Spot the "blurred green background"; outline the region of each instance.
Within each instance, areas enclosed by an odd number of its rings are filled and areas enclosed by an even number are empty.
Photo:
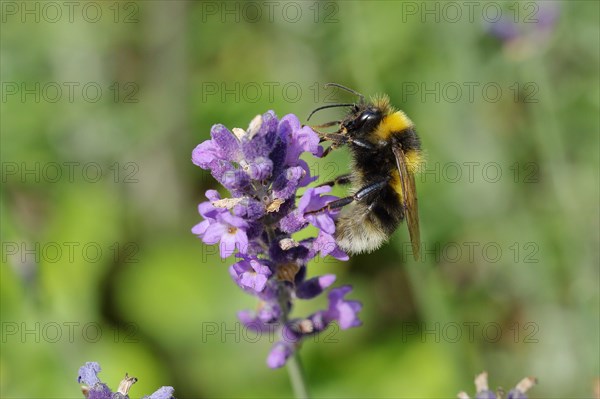
[[[177,398],[226,397],[283,397],[292,395],[285,370],[268,370],[265,361],[271,343],[237,327],[236,311],[255,308],[255,299],[242,293],[232,282],[224,262],[189,231],[200,219],[196,207],[207,189],[216,187],[210,175],[191,164],[191,149],[207,138],[213,123],[245,128],[254,116],[271,108],[280,116],[295,112],[303,122],[312,109],[327,102],[355,100],[350,95],[321,88],[333,80],[370,95],[384,92],[415,121],[427,155],[426,172],[417,179],[424,254],[418,263],[408,253],[408,234],[403,226],[382,250],[343,262],[322,259],[310,266],[311,274],[337,273],[339,284],[353,284],[352,298],[363,302],[362,328],[331,332],[303,346],[301,354],[313,396],[427,398],[454,397],[460,389],[473,393],[472,377],[483,369],[490,373],[490,386],[508,389],[525,376],[535,375],[540,381],[530,398],[592,397],[594,381],[600,375],[599,316],[599,2],[587,1],[551,2],[359,2],[37,2],[1,2],[1,95],[2,221],[0,397],[7,398],[80,398],[76,371],[86,361],[98,361],[103,368],[100,378],[114,389],[125,372],[140,378],[130,395],[138,398],[164,385],[174,385]],[[306,159],[323,181],[347,170],[348,152],[339,150],[323,161]],[[323,299],[297,307],[300,316],[325,305]],[[343,111],[330,110],[316,116],[316,121],[332,120]]]

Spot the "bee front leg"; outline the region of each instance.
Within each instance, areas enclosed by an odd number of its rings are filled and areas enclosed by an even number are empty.
[[[322,139],[329,141],[336,145],[344,145],[350,143],[356,146],[371,150],[378,148],[369,141],[358,138],[351,137],[346,134],[332,133],[322,135]]]
[[[321,158],[325,158],[330,153],[334,150],[340,147],[341,146],[335,143],[332,143],[331,145],[324,150],[322,156],[321,154]]]
[[[348,137],[342,134],[334,133],[326,133],[320,135],[320,143],[327,141],[331,142],[331,145],[325,149],[321,157],[322,158],[326,157],[330,152],[344,145],[348,142]]]

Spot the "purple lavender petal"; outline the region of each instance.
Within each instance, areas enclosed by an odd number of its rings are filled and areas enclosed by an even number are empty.
[[[282,249],[279,242],[274,242],[269,249],[269,259],[275,264],[283,265],[284,264],[294,264],[301,265],[299,272],[302,272],[304,265],[314,257],[310,254],[310,250],[304,242],[299,243],[295,246],[287,249]]]
[[[240,283],[244,286],[250,288],[257,292],[261,292],[266,285],[268,277],[264,275],[255,273],[245,273],[241,276]]]
[[[296,289],[296,296],[301,299],[311,299],[317,296],[334,283],[336,279],[336,276],[332,274],[316,277],[305,281],[299,285]]]
[[[215,244],[222,240],[222,238],[226,235],[228,230],[228,226],[222,223],[214,223],[209,225],[205,231],[203,236],[201,237],[204,243],[211,245]]]
[[[282,310],[280,304],[275,300],[271,301],[267,301],[261,303],[260,307],[257,312],[257,319],[266,324],[270,324],[275,323],[279,320],[282,314]]]
[[[298,183],[304,176],[305,172],[303,168],[298,166],[294,166],[286,169],[281,175],[279,175],[273,184],[273,193],[276,198],[287,199],[294,195],[298,187]]]
[[[272,273],[268,265],[261,264],[258,260],[252,259],[250,260],[242,260],[230,267],[230,273],[235,282],[243,288],[248,288],[258,293],[263,291],[265,288],[269,277]]]
[[[285,137],[288,144],[288,151],[286,159],[286,163],[290,165],[296,165],[302,152],[311,152],[313,155],[322,156],[322,147],[319,146],[320,137],[308,126],[302,127],[301,126],[300,122],[296,116],[292,114],[288,114],[282,118],[280,125],[280,137]]]
[[[101,370],[99,363],[95,362],[86,362],[84,366],[80,367],[79,372],[78,383],[84,383],[91,387],[97,383],[101,382],[97,375]]]
[[[246,327],[255,331],[259,331],[260,329],[261,324],[257,323],[255,313],[249,310],[243,310],[238,312],[237,316],[241,323]]]
[[[276,342],[273,346],[268,356],[267,361],[267,365],[271,368],[275,369],[284,366],[287,360],[294,352],[292,345],[280,342]]]
[[[232,215],[229,213],[225,213],[221,215],[220,216],[220,220],[224,223],[230,226],[235,227],[240,229],[244,229],[248,227],[248,223],[242,218]]]
[[[328,234],[334,234],[335,230],[335,223],[331,216],[326,212],[321,212],[323,213],[315,214],[305,215],[306,220],[311,224],[324,232]]]
[[[250,178],[243,170],[231,168],[223,171],[219,178],[215,177],[223,186],[229,190],[242,190],[250,185]]]
[[[219,124],[213,126],[211,130],[211,134],[212,140],[225,157],[230,160],[235,161],[241,158],[240,143],[236,136],[224,126]]]
[[[537,21],[537,27],[542,30],[550,30],[554,28],[557,22],[560,12],[559,6],[550,2],[538,2],[539,6],[539,11]]]
[[[238,312],[237,316],[240,321],[244,327],[251,331],[263,333],[264,332],[272,332],[273,330],[272,326],[267,325],[257,318],[256,313],[248,310],[244,310],[239,312]]]
[[[325,330],[329,323],[326,316],[326,311],[319,311],[309,316],[309,320],[312,322],[314,330],[313,332],[316,333],[320,332],[324,330]]]
[[[192,153],[192,162],[198,166],[204,169],[209,169],[214,161],[218,160],[223,158],[223,154],[212,140],[207,140],[195,147]]]
[[[264,248],[259,241],[264,233],[264,225],[258,221],[251,221],[247,230],[246,229],[246,233],[248,240],[248,245],[247,250],[243,253],[250,253],[255,254],[264,252]]]
[[[285,141],[278,139],[268,157],[273,161],[273,167],[272,176],[276,176],[280,175],[285,166],[285,162],[287,154],[287,145]]]
[[[347,329],[351,327],[356,327],[361,325],[361,322],[358,318],[358,312],[361,310],[362,306],[358,301],[346,301],[343,297],[353,289],[349,286],[342,286],[331,290],[329,294],[329,308],[327,312],[327,318],[330,320],[337,320],[341,329]]]
[[[359,302],[355,301],[343,301],[337,305],[338,319],[341,329],[344,330],[352,327],[356,327],[362,324],[358,318],[357,313],[361,310],[362,306]]]
[[[263,264],[256,260],[251,260],[250,263],[253,270],[257,273],[269,276],[272,274],[271,270],[268,265]]]
[[[240,253],[247,253],[248,247],[248,238],[246,232],[240,229],[239,229],[235,232],[234,239],[235,245]]]
[[[299,167],[301,167],[304,171],[303,177],[299,180],[298,185],[300,187],[305,187],[318,179],[318,176],[311,176],[310,171],[311,173],[310,168],[306,162],[301,159],[297,162]]]
[[[200,236],[204,235],[206,231],[210,224],[211,224],[209,220],[205,220],[195,225],[191,230],[193,234]]]
[[[308,126],[304,126],[298,131],[299,140],[304,150],[309,152],[313,155],[317,157],[321,157],[324,151],[323,147],[319,145],[320,139],[318,135]]]
[[[248,247],[248,239],[246,233],[243,229],[247,228],[248,224],[241,218],[234,216],[227,212],[217,215],[217,221],[209,224],[204,231],[202,235],[199,235],[206,244],[213,245],[220,241],[220,252],[222,259],[231,255],[237,247],[240,252],[244,253]],[[195,230],[201,232],[204,227],[197,225]]]
[[[252,221],[258,220],[260,218],[264,215],[266,211],[265,207],[262,202],[246,197],[240,204],[236,205],[233,209],[233,215]]]
[[[260,181],[270,178],[273,168],[273,163],[270,159],[262,157],[258,157],[248,164],[245,169],[250,179]]]
[[[211,203],[221,199],[219,193],[215,190],[208,190],[204,195],[210,200],[200,203],[198,206],[198,210],[199,214],[205,218],[216,219],[217,214],[226,212],[226,209],[222,208],[217,208]]]
[[[340,249],[334,237],[329,234],[320,231],[316,240],[313,241],[312,248],[312,252],[316,253],[320,253],[320,256],[323,257],[329,255],[339,260],[345,261],[349,259],[348,255]]]
[[[230,256],[235,252],[236,244],[236,239],[234,235],[228,234],[224,234],[221,238],[219,245],[220,251],[220,258],[224,259]]]
[[[242,139],[242,146],[243,158],[247,160],[254,159],[261,157],[269,157],[269,155],[277,138],[277,129],[278,121],[273,111],[269,111],[262,115],[262,123],[255,132],[249,132],[249,137],[245,135]]]
[[[305,171],[302,176],[300,183],[303,186],[316,179],[311,178],[309,168],[305,161],[300,159],[301,154],[306,151],[311,152],[320,156],[323,148],[318,145],[320,139],[311,129],[307,127],[300,129],[300,121],[293,115],[287,115],[282,121],[279,126],[278,135],[286,147],[284,164],[288,166],[301,166]]]
[[[507,396],[507,399],[528,399],[527,395],[519,390],[517,389],[514,389],[510,390]]]
[[[343,300],[346,294],[350,293],[352,291],[352,287],[349,285],[345,285],[343,286],[337,287],[331,290],[328,296],[330,303],[330,304],[335,303],[336,303]]]
[[[274,111],[270,110],[262,115],[262,123],[256,135],[260,137],[267,135],[271,135],[269,142],[272,144],[276,135],[272,134],[277,131],[277,127],[280,122],[279,121]]]
[[[113,393],[109,387],[103,383],[97,383],[89,389],[87,399],[114,399],[114,396],[118,393]]]
[[[476,394],[475,399],[496,399],[496,397],[495,393],[489,390],[483,390],[485,391],[481,391]]]
[[[491,35],[496,37],[505,42],[510,41],[518,37],[520,33],[517,25],[511,20],[507,18],[502,18],[495,22],[491,22],[488,26],[488,29]]]
[[[307,225],[306,221],[299,211],[295,211],[287,215],[280,220],[279,224],[279,228],[285,233],[291,234],[299,231]]]
[[[248,246],[248,239],[245,230],[249,224],[243,219],[227,212],[218,215],[217,222],[210,225],[202,237],[203,241],[208,244],[215,244],[220,241],[220,254],[223,259],[234,253],[236,246],[241,253],[246,253]]]
[[[336,245],[336,247],[333,251],[328,254],[329,255],[338,260],[345,261],[349,260],[349,256],[342,250],[338,247]]]
[[[286,323],[285,324],[282,329],[281,332],[282,341],[286,343],[296,344],[301,341],[303,335],[298,326],[301,321],[302,320],[297,319],[291,320]]]
[[[198,206],[198,213],[204,217],[206,218],[208,217],[212,218],[216,218],[217,210],[220,208],[216,208],[212,203],[212,201],[207,201],[200,203]]]
[[[243,287],[240,282],[241,278],[243,274],[251,269],[250,262],[244,259],[230,266],[229,271],[230,274],[234,281],[243,288]]]
[[[163,386],[149,396],[145,396],[141,399],[174,399],[174,388],[169,386]]]
[[[210,189],[206,191],[205,196],[211,201],[216,201],[221,199],[221,197],[218,191],[216,190]]]

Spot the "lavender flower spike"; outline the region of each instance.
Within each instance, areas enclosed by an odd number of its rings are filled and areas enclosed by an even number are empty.
[[[81,389],[86,399],[129,399],[129,391],[134,383],[138,382],[136,377],[129,377],[126,373],[124,378],[120,383],[116,392],[113,393],[111,389],[105,384],[101,382],[97,375],[101,370],[100,365],[96,362],[88,362],[79,369],[78,383],[82,384]],[[143,399],[174,399],[174,389],[169,386],[163,386],[149,396],[144,396]]]
[[[502,398],[503,395],[495,393],[489,389],[488,382],[488,374],[484,371],[476,376],[475,380],[476,390],[476,394],[475,399],[493,399]],[[514,388],[510,390],[506,399],[527,399],[526,392],[536,384],[537,380],[532,377],[526,377],[519,382]],[[460,391],[457,396],[460,399],[470,399],[469,395],[466,392]]]
[[[230,130],[222,125],[214,125],[211,130],[211,139],[200,144],[192,151],[192,162],[201,168],[209,170],[214,178],[230,192],[227,198],[222,198],[212,189],[205,194],[209,201],[199,204],[199,213],[205,219],[191,229],[206,244],[220,244],[220,254],[223,259],[233,254],[241,259],[228,268],[231,277],[240,288],[259,299],[257,309],[241,311],[238,316],[243,324],[254,331],[274,331],[280,338],[274,345],[267,359],[268,366],[272,368],[282,367],[301,345],[305,338],[323,331],[334,321],[343,329],[359,326],[360,303],[343,299],[351,290],[350,286],[331,289],[328,294],[329,307],[306,317],[291,317],[294,301],[311,299],[328,290],[335,280],[335,276],[330,274],[306,278],[308,262],[317,256],[331,256],[340,260],[347,260],[348,256],[340,250],[334,239],[336,212],[309,213],[338,198],[327,194],[331,187],[307,188],[297,203],[298,190],[306,187],[318,177],[310,175],[310,167],[301,157],[305,152],[319,158],[323,152],[318,135],[308,127],[303,127],[297,117],[291,114],[279,119],[272,110],[252,119],[247,130],[236,128]],[[311,225],[318,227],[318,236],[297,242],[291,236]]]

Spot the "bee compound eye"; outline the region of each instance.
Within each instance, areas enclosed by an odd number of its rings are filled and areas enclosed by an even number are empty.
[[[372,123],[377,120],[378,116],[379,115],[374,112],[370,111],[364,111],[360,116],[357,124],[361,126]]]

